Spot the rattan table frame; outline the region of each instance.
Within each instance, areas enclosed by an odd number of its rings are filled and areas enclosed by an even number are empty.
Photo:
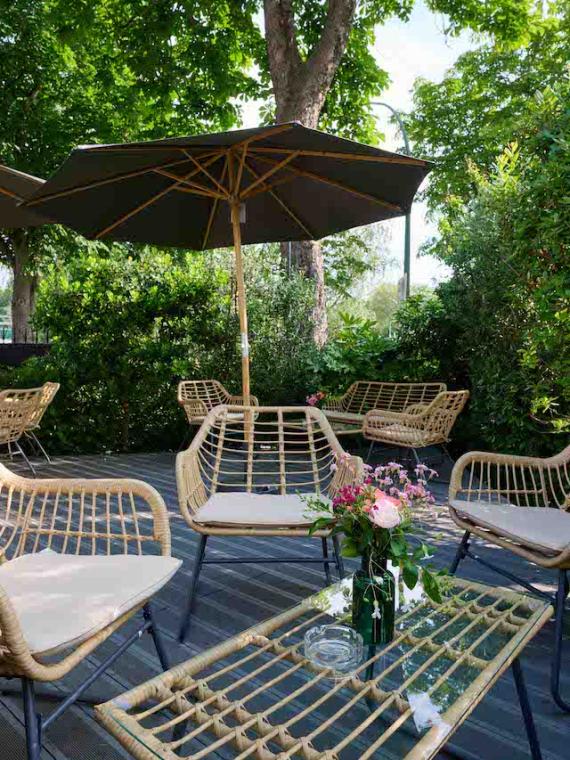
[[[519,659],[524,647],[553,614],[551,605],[505,589],[454,579],[442,606],[424,598],[399,612],[394,642],[369,653],[354,674],[340,678],[304,658],[302,636],[310,626],[330,621],[331,599],[342,597],[343,610],[334,616],[341,619],[350,608],[350,578],[198,655],[96,709],[97,718],[137,760],[220,757],[220,751],[230,758],[264,760],[293,758],[335,760],[346,757],[343,751],[358,752],[358,758],[395,757],[416,760],[432,759],[508,668],[512,667],[533,760],[542,758]],[[471,678],[441,713],[440,719],[416,738],[405,723],[415,720],[409,696],[424,679],[428,698],[450,700],[452,678],[458,679],[461,667]],[[397,734],[414,745],[403,754],[390,754],[389,742]],[[419,635],[427,620],[428,628],[447,615],[449,622],[436,624],[432,634]],[[392,677],[400,671],[405,675],[398,688],[387,688]],[[326,719],[317,712],[328,705],[333,713]],[[262,711],[254,707],[260,698],[270,702]],[[297,727],[305,721],[314,727],[307,733]],[[319,687],[322,693],[310,703],[311,690]],[[275,716],[281,711],[288,712],[288,719],[279,721]],[[366,735],[368,743],[365,747],[354,745]],[[332,731],[334,738],[331,742],[323,731]],[[406,646],[405,655],[399,656],[399,648]],[[383,665],[374,675],[374,663]],[[425,658],[420,665],[413,658]]]

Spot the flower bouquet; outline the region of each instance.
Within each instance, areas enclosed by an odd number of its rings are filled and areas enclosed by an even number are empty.
[[[436,602],[441,602],[440,577],[443,573],[434,571],[425,562],[431,555],[430,547],[414,535],[415,519],[419,511],[433,511],[434,498],[427,488],[428,481],[437,473],[420,463],[411,474],[395,461],[385,465],[374,468],[364,465],[364,477],[358,483],[341,487],[333,498],[332,505],[317,498],[309,498],[308,503],[312,513],[318,514],[311,527],[310,532],[331,528],[333,534],[343,534],[342,553],[345,557],[362,557],[362,567],[353,577],[353,602],[352,613],[353,625],[361,634],[367,644],[385,643],[393,638],[395,605],[395,579],[388,567],[388,561],[399,568],[406,586],[412,590],[420,581],[426,594]]]
[[[323,402],[327,394],[323,391],[318,391],[311,394],[306,397],[306,403],[310,406],[320,409]]]

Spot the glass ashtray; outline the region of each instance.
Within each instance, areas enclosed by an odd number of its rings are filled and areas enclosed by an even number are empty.
[[[328,668],[332,670],[331,676],[344,676],[356,670],[363,660],[363,640],[361,635],[353,629],[343,625],[332,624],[328,625],[316,626],[307,631],[304,637],[304,649],[305,657],[315,665],[322,668]]]

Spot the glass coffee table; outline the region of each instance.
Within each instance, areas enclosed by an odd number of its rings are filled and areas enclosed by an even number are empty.
[[[354,673],[342,677],[305,659],[303,637],[312,626],[349,619],[351,582],[349,578],[310,597],[291,609],[249,629],[96,708],[97,718],[135,758],[171,760],[208,758],[333,760],[377,758],[415,760],[433,758],[508,668],[512,668],[533,760],[541,760],[540,750],[519,659],[524,648],[554,612],[549,604],[502,588],[494,588],[453,578],[440,606],[423,597],[398,610],[394,641],[375,650],[371,647]]]

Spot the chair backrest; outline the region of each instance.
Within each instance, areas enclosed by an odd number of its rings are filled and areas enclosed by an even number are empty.
[[[570,445],[555,456],[547,458],[517,456],[484,452],[468,452],[455,464],[462,467],[462,476],[460,482],[453,478],[450,487],[450,499],[456,498],[468,501],[500,501],[523,507],[549,507],[570,510]]]
[[[38,396],[36,392],[30,391],[22,391],[12,396],[10,391],[5,391],[0,393],[0,444],[8,444],[16,442],[20,439],[26,430],[33,426],[32,421],[37,410]]]
[[[435,441],[444,441],[448,440],[451,430],[458,416],[464,407],[469,397],[469,391],[446,391],[438,394],[425,411],[425,415],[422,427],[425,434]]]
[[[227,401],[230,395],[224,386],[219,381],[211,379],[203,380],[185,380],[180,382],[178,386],[178,398],[181,404],[185,401],[200,401],[204,403],[208,410]]]
[[[359,381],[352,384],[343,398],[343,410],[356,414],[364,414],[373,409],[378,409],[386,411],[403,412],[407,407],[417,404],[429,404],[436,398],[438,394],[447,390],[445,383],[400,383]]]
[[[355,469],[361,468],[361,460],[345,454],[328,421],[320,410],[309,407],[254,407],[218,406],[209,413],[188,449],[177,456],[178,491],[181,496],[181,509],[193,511],[204,503],[210,495],[219,491],[238,491],[256,493],[294,494],[300,491],[331,495],[343,484],[344,468],[341,464],[351,460]],[[239,422],[235,420],[234,412],[244,416]]]
[[[46,382],[43,386],[35,388],[21,389],[7,389],[0,392],[0,405],[4,399],[14,403],[18,402],[21,406],[20,409],[26,408],[29,412],[28,421],[25,428],[27,430],[31,430],[38,427],[46,411],[60,387],[60,383]]]

